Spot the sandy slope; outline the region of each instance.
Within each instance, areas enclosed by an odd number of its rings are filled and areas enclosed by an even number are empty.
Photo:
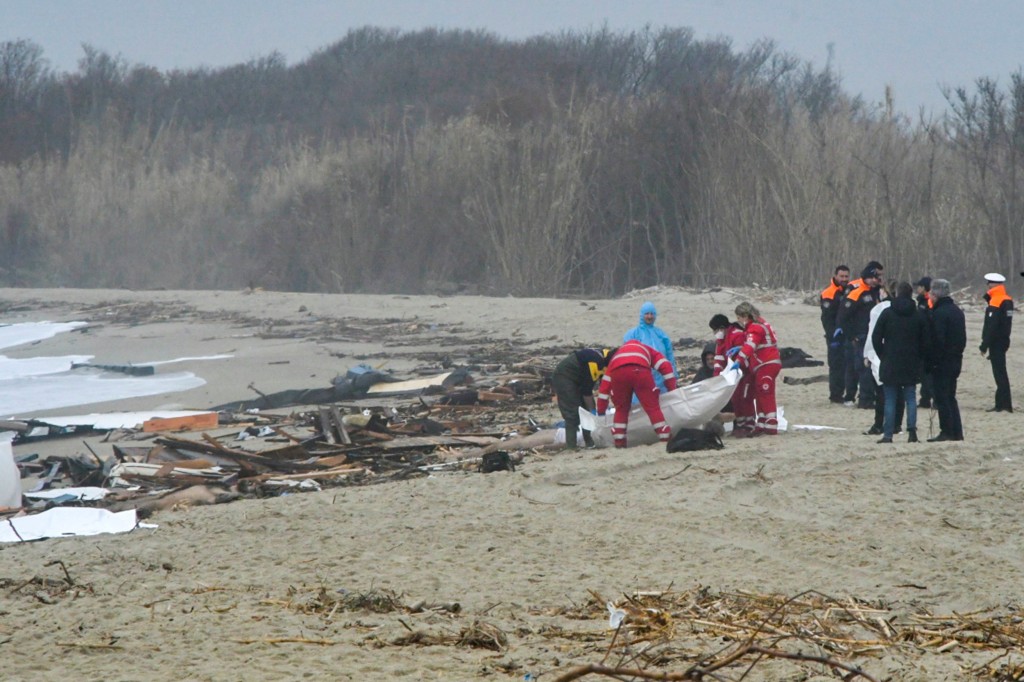
[[[553,612],[588,600],[588,588],[612,598],[627,592],[668,587],[794,593],[809,589],[885,603],[899,610],[965,611],[1022,602],[1024,579],[1020,492],[1024,483],[1018,416],[986,414],[994,393],[988,366],[972,352],[960,385],[967,442],[882,446],[863,434],[871,414],[828,405],[824,383],[779,389],[790,422],[848,427],[846,431],[793,432],[775,439],[729,441],[723,451],[671,456],[658,447],[533,456],[515,473],[442,475],[394,484],[351,488],[159,513],[157,531],[0,547],[0,578],[19,584],[35,575],[61,578],[59,559],[83,590],[45,605],[29,589],[0,596],[0,643],[5,680],[110,679],[522,679],[527,672],[550,679],[571,664],[600,661],[609,638],[590,643],[542,634],[547,625],[606,635],[605,621],[571,621]],[[170,301],[251,318],[153,321],[138,325],[108,324],[7,353],[92,353],[99,362],[139,361],[231,352],[233,360],[179,365],[208,379],[207,386],[182,394],[133,400],[130,407],[203,406],[249,396],[250,381],[264,391],[323,385],[351,362],[332,356],[382,350],[340,341],[254,338],[253,318],[299,321],[314,316],[393,318],[463,328],[525,344],[614,343],[635,320],[640,303],[648,297],[659,306],[659,324],[674,337],[704,337],[710,314],[731,311],[740,294],[662,290],[611,301],[312,295],[265,293],[0,290],[0,301],[29,303],[3,320],[94,319],[84,311],[99,302]],[[338,611],[330,619],[285,606],[313,595],[321,587],[361,592],[383,587],[404,594],[404,601],[460,602],[459,616]],[[816,309],[792,295],[743,292],[758,302],[785,344],[818,353],[822,344]],[[994,657],[953,652],[858,659],[870,673],[902,680],[965,679],[961,666]],[[380,646],[414,630],[456,634],[477,618],[507,632],[511,647],[503,653],[455,646]],[[763,664],[746,679],[829,679],[820,667]],[[981,307],[968,308],[970,349],[980,336]],[[268,643],[272,638],[323,639],[332,644]],[[1022,376],[1019,353],[1010,351],[1011,382]],[[128,408],[129,404],[92,405],[77,412]],[[411,369],[409,359],[395,359],[394,370]],[[794,377],[819,374],[811,368],[790,371]],[[82,647],[114,641],[117,649]],[[530,416],[550,420],[555,409]]]

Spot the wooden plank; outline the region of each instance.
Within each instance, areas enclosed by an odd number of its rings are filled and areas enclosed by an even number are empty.
[[[304,474],[277,474],[269,473],[249,478],[248,481],[290,480],[321,479],[365,473],[369,470],[365,468],[359,467],[343,467],[322,471],[312,472]]]
[[[199,430],[218,427],[218,414],[214,412],[201,413],[203,414],[169,418],[154,418],[144,421],[142,425],[143,432],[151,433],[161,431],[178,431]]]
[[[412,393],[420,392],[429,387],[442,387],[444,382],[453,372],[448,372],[443,374],[422,379],[418,379],[396,382],[382,382],[374,385],[367,390],[367,396],[373,396]]]
[[[338,407],[335,405],[330,405],[330,411],[334,421],[334,424],[340,437],[341,442],[347,445],[351,445],[352,441],[344,424],[343,418]]]
[[[337,444],[338,440],[335,435],[334,428],[333,429],[331,414],[325,406],[319,406],[318,410],[320,419],[321,431],[329,444]]]

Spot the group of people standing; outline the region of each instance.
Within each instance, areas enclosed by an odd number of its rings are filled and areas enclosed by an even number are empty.
[[[578,448],[579,408],[593,410],[599,415],[605,414],[610,403],[615,409],[611,431],[615,448],[627,448],[627,422],[632,403],[637,401],[645,411],[661,441],[668,443],[672,434],[660,407],[659,394],[679,387],[671,338],[655,324],[657,312],[653,303],[646,302],[641,306],[639,324],[625,333],[622,345],[617,348],[600,350],[587,348],[572,352],[557,365],[552,378],[559,410],[565,422],[566,447]],[[745,373],[733,397],[735,415],[734,436],[741,437],[778,434],[778,425],[775,386],[781,363],[775,332],[752,303],[744,302],[735,308],[735,322],[722,315],[716,315],[710,324],[716,336],[716,351],[713,375],[724,371],[727,361],[738,363]],[[583,430],[582,435],[586,446],[594,445],[590,433]],[[596,384],[598,391],[596,403],[592,395]]]
[[[875,411],[875,420],[868,433],[881,436],[880,443],[892,443],[905,417],[908,442],[917,442],[917,407],[934,408],[938,414],[940,432],[928,441],[959,441],[965,438],[956,394],[967,342],[965,312],[953,301],[949,280],[923,277],[914,283],[891,281],[885,283],[882,263],[872,260],[854,280],[847,265],[836,266],[829,284],[820,294],[821,321],[827,345],[830,402]],[[632,403],[639,402],[663,442],[668,442],[672,434],[659,405],[659,393],[675,390],[679,382],[671,338],[655,324],[658,315],[653,302],[643,303],[638,324],[625,333],[621,347],[608,349],[584,348],[569,354],[558,364],[552,377],[558,405],[565,422],[567,447],[577,448],[581,406],[602,416],[613,405],[616,412],[611,430],[615,447],[628,447],[627,422]],[[708,324],[715,336],[714,351],[704,351],[712,362],[697,378],[719,374],[734,362],[744,371],[731,402],[734,438],[778,434],[778,417],[775,393],[781,362],[776,332],[753,304],[744,301],[735,308],[733,321],[723,314],[715,314]],[[979,351],[990,361],[996,386],[994,411],[1014,411],[1005,359],[1009,348],[1014,304],[1006,289],[1003,274],[985,274],[987,306]],[[584,444],[592,447],[591,433],[582,431]]]
[[[873,260],[863,269],[858,279],[851,281],[849,266],[836,266],[830,283],[820,294],[821,321],[828,349],[829,397],[832,403],[875,410],[875,421],[867,433],[882,436],[878,443],[891,443],[905,412],[908,442],[917,442],[917,407],[934,407],[938,413],[940,430],[929,442],[965,439],[956,394],[967,341],[965,315],[952,299],[949,280],[924,277],[914,283],[891,281],[883,285],[883,265]],[[985,275],[987,305],[980,350],[990,361],[996,384],[995,406],[989,411],[1013,411],[1006,362],[1012,324],[1013,300],[1006,292],[1004,275],[992,272]],[[917,385],[921,385],[921,398],[917,397]]]

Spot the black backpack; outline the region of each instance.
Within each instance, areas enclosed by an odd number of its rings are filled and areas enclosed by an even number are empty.
[[[718,434],[700,429],[686,428],[680,428],[672,437],[667,445],[667,451],[672,453],[724,448],[724,444]]]

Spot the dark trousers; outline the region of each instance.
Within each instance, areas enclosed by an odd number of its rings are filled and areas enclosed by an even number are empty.
[[[1006,350],[1000,350],[990,349],[989,354],[993,376],[996,384],[995,403],[995,408],[1003,410],[1012,410],[1012,401],[1010,385],[1006,365]]]
[[[920,386],[920,399],[918,403],[920,405],[926,407],[931,405],[933,398],[933,383],[931,374],[925,371],[922,375],[922,380]]]
[[[844,398],[845,379],[844,354],[843,343],[829,343],[827,353],[827,359],[829,382],[829,397],[831,402],[842,402]]]
[[[843,361],[844,367],[844,383],[845,393],[844,400],[851,403],[856,397],[860,375],[860,371],[863,367],[863,346],[861,346],[859,353],[856,344],[851,340],[843,344],[844,357]]]
[[[855,344],[859,366],[859,388],[860,394],[858,400],[858,407],[869,408],[875,406],[876,395],[879,391],[870,367],[865,364],[864,359],[864,341],[856,341]]]
[[[941,432],[954,439],[963,439],[963,429],[956,395],[958,379],[961,370],[962,358],[943,360],[932,372],[934,397],[934,406],[938,413]]]
[[[881,430],[884,426],[884,420],[888,404],[888,392],[884,390],[878,390],[876,396],[875,407],[874,426]],[[903,420],[906,407],[905,391],[896,391],[896,402],[894,408],[894,428],[898,431],[901,427]]]
[[[580,407],[586,408],[583,392],[571,374],[559,372],[557,368],[552,378],[553,386],[555,390],[559,410],[565,422],[566,446],[574,449],[578,447],[577,433],[581,423],[578,411]],[[593,440],[589,431],[583,431],[584,440],[587,446],[593,445]]]

